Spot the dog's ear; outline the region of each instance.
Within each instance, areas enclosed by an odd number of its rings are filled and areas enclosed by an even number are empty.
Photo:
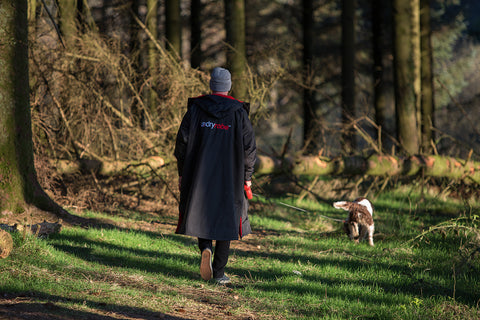
[[[337,208],[338,209],[342,209],[346,211],[350,211],[351,203],[352,202],[343,201],[333,202],[333,207]]]

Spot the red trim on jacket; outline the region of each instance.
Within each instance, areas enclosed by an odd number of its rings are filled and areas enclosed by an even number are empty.
[[[179,213],[178,222],[177,220],[177,225],[175,233],[178,234],[180,229],[181,224],[183,223],[183,214]]]
[[[241,101],[231,96],[227,95],[225,95],[217,93],[212,93],[212,95],[214,95],[227,98],[234,100],[236,100],[243,103],[243,101]]]
[[[210,95],[214,95],[227,98],[229,99],[236,100],[242,103],[244,103],[244,102],[237,99],[231,96],[217,93],[213,93],[211,94]],[[205,95],[201,95],[193,98],[194,99],[204,97],[209,95],[209,94],[203,94]]]
[[[242,226],[242,217],[240,217],[240,221],[239,232],[240,239],[241,238],[243,237]]]

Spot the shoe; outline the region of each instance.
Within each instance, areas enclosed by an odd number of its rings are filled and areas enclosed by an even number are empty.
[[[212,252],[211,250],[207,248],[207,249],[203,250],[201,255],[200,274],[203,280],[207,281],[211,279],[213,274],[212,263]]]
[[[218,278],[216,278],[214,279],[217,284],[220,285],[226,285],[231,283],[231,281],[229,277],[224,274],[222,277]]]

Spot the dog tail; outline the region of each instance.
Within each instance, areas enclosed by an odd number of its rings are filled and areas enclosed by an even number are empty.
[[[342,209],[346,211],[349,211],[351,203],[346,201],[338,201],[333,203],[333,207],[337,208],[338,209]]]

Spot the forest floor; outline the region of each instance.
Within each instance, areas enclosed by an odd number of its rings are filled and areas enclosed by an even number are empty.
[[[49,291],[29,289],[32,284],[26,279],[24,292],[20,294],[0,292],[0,319],[52,320],[81,319],[104,320],[124,319],[141,320],[166,319],[218,319],[227,320],[250,319],[281,319],[290,318],[300,310],[306,316],[311,315],[311,308],[316,312],[328,312],[322,308],[333,308],[330,303],[339,303],[339,318],[353,316],[357,311],[366,312],[363,305],[351,308],[330,297],[334,287],[326,277],[325,284],[329,291],[328,304],[324,304],[327,298],[327,289],[316,297],[316,304],[312,305],[305,302],[302,297],[280,296],[259,299],[255,290],[270,292],[261,286],[280,286],[287,289],[305,285],[307,292],[317,292],[310,287],[320,285],[317,280],[328,275],[335,278],[336,274],[328,268],[329,264],[323,262],[335,259],[347,266],[354,262],[356,267],[366,272],[373,266],[364,261],[385,257],[392,260],[381,261],[386,267],[384,271],[389,272],[404,263],[403,251],[395,249],[398,245],[396,238],[400,233],[393,235],[387,228],[391,223],[405,228],[404,232],[412,233],[410,226],[418,217],[427,218],[425,211],[415,209],[413,214],[407,209],[396,209],[395,204],[400,198],[392,198],[387,204],[379,205],[376,230],[376,246],[373,254],[362,246],[349,248],[350,244],[345,241],[344,235],[331,233],[338,225],[327,226],[322,232],[303,229],[306,217],[299,214],[280,215],[277,222],[283,226],[263,226],[264,221],[260,219],[253,233],[241,241],[232,241],[232,249],[253,260],[258,264],[270,263],[270,267],[259,267],[259,270],[280,270],[278,278],[260,273],[249,278],[237,277],[232,287],[218,288],[199,280],[196,266],[192,266],[193,274],[186,271],[193,284],[185,285],[174,285],[161,282],[153,284],[141,279],[125,278],[120,281],[110,271],[110,265],[105,262],[109,269],[101,276],[110,277],[102,285],[119,284],[128,288],[138,286],[152,287],[153,292],[151,299],[157,301],[157,306],[153,308],[128,306],[124,301],[109,302],[105,299],[94,303],[99,297],[91,297],[88,290],[80,300],[75,298],[75,294],[59,294]],[[168,184],[150,184],[148,188],[143,188],[141,194],[118,194],[114,196],[98,191],[94,182],[78,185],[63,180],[61,184],[67,186],[63,191],[58,187],[53,187],[43,181],[42,185],[54,200],[72,213],[72,219],[63,219],[61,223],[65,229],[73,228],[90,226],[96,229],[117,229],[122,231],[137,230],[143,234],[149,233],[162,235],[160,241],[173,242],[169,235],[174,235],[178,208],[175,193],[164,189],[177,184],[174,177]],[[463,319],[472,319],[472,315],[479,315],[475,309],[469,309],[467,304],[458,303],[454,300],[437,304],[436,300],[422,293],[421,297],[424,305],[406,305],[406,312],[419,312],[419,318],[429,315],[432,305],[441,309],[436,315],[450,316],[451,312]],[[0,224],[32,224],[44,222],[59,222],[59,217],[29,206],[22,215],[6,215],[0,218]],[[266,204],[252,203],[253,216],[272,220],[273,207],[261,208]],[[385,280],[384,286],[386,291],[399,290],[410,299],[418,297],[407,287],[399,288]],[[318,272],[309,281],[293,278],[290,268],[307,272]],[[44,269],[41,265],[32,264],[32,273],[45,272],[44,279],[62,272]],[[366,308],[377,313],[377,318],[384,316],[384,307],[368,302]],[[316,258],[320,266],[311,266],[310,244],[319,250]],[[432,280],[421,284],[422,288],[438,290],[436,282]],[[172,301],[162,302],[156,300],[161,299],[163,292],[171,292]],[[280,299],[284,305],[282,313],[275,311],[275,302]],[[157,281],[160,274],[155,267],[150,267],[149,271]],[[437,268],[433,262],[428,261],[421,269]],[[6,268],[15,277],[19,273],[21,279],[24,272]],[[478,257],[472,255],[474,270],[478,270]],[[192,244],[177,243],[179,249],[191,248]],[[404,275],[399,271],[398,276],[410,281],[411,274]],[[445,212],[445,218],[451,217],[449,211],[442,207],[439,212]],[[276,247],[280,238],[289,243]],[[152,311],[162,307],[166,310],[167,305],[169,311],[157,312]],[[358,279],[360,287],[366,285],[364,279]],[[277,261],[279,256],[286,257],[285,263]],[[70,273],[59,274],[60,281]],[[164,281],[170,281],[171,274],[167,273]],[[76,247],[72,247],[70,252],[74,258]],[[88,211],[102,213],[98,215],[89,215]],[[240,269],[238,261],[231,261]],[[391,305],[392,311],[399,306]],[[11,266],[22,265],[20,261]],[[292,232],[283,232],[284,227]],[[478,200],[478,189],[474,194]],[[296,303],[297,298],[304,306]],[[273,252],[271,261],[267,258]],[[455,208],[453,217],[458,214]],[[147,296],[151,290],[145,290]],[[342,273],[339,278],[346,278]],[[401,315],[402,310],[395,310]],[[112,268],[119,267],[114,263]],[[441,201],[436,205],[444,205]],[[124,271],[116,271],[119,275]],[[456,284],[460,293],[460,285]],[[290,192],[282,191],[284,195]]]
[[[80,319],[103,320],[125,319],[132,320],[152,320],[157,319],[178,320],[197,319],[202,320],[222,318],[226,320],[249,319],[256,319],[256,315],[244,316],[235,316],[230,314],[221,307],[229,304],[231,299],[230,294],[216,296],[214,300],[204,299],[202,309],[198,305],[186,306],[176,309],[168,315],[154,312],[139,312],[138,309],[130,311],[126,309],[119,313],[108,311],[102,308],[89,308],[88,315],[71,314],[71,310],[57,306],[57,301],[45,301],[44,299],[28,293],[24,295],[0,294],[0,320],[63,320]],[[26,224],[31,225],[44,222],[61,222],[62,228],[80,225],[95,227],[105,226],[122,229],[126,228],[134,230],[149,232],[160,232],[164,234],[174,234],[176,225],[157,221],[153,223],[142,220],[128,220],[128,227],[125,222],[112,219],[97,219],[81,218],[73,214],[72,219],[62,220],[53,214],[39,209],[30,205],[25,212],[14,216],[6,215],[0,219],[0,224]],[[246,241],[233,241],[231,248],[250,252],[261,251],[260,247],[254,244],[265,235],[262,231],[254,231]],[[142,201],[142,209],[153,214],[154,210],[159,210],[159,204],[152,201]],[[177,207],[173,202],[168,205],[160,205],[163,213],[167,212],[173,218],[177,213]],[[179,287],[175,289],[178,295],[192,296],[191,289]],[[224,301],[217,300],[222,298]]]
[[[130,320],[155,320],[159,319],[178,320],[196,319],[201,320],[222,319],[226,320],[257,319],[257,316],[253,314],[240,316],[231,314],[227,308],[221,307],[230,305],[232,294],[235,298],[234,290],[239,288],[237,284],[234,288],[225,288],[227,294],[218,294],[213,298],[205,297],[199,305],[185,305],[166,314],[136,309],[129,310],[126,308],[120,312],[106,311],[103,305],[99,308],[90,307],[87,315],[79,315],[76,311],[73,315],[70,309],[59,306],[57,301],[46,301],[42,298],[38,298],[29,294],[23,295],[0,294],[0,320],[70,320],[74,319],[107,320],[121,319]],[[255,244],[266,235],[261,231],[253,231],[246,241],[233,241],[231,249],[253,252],[262,251],[260,247]],[[129,228],[141,231],[160,231],[166,234],[173,234],[176,226],[166,223],[150,223],[143,221],[132,221]],[[191,287],[175,287],[176,294],[187,297],[192,295]],[[44,220],[53,221],[51,215],[40,210],[34,222],[39,223]],[[104,220],[102,223],[122,228],[126,225],[110,220]]]

